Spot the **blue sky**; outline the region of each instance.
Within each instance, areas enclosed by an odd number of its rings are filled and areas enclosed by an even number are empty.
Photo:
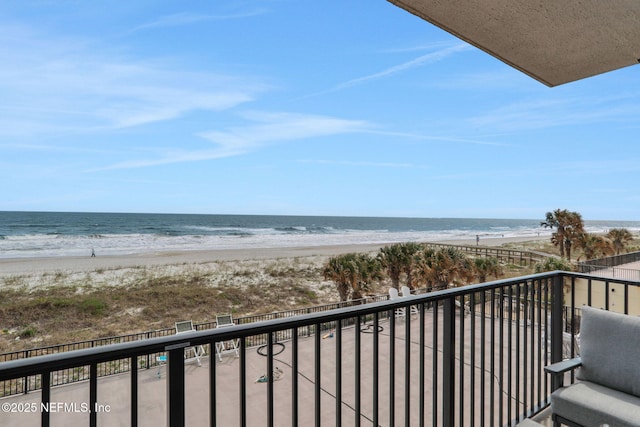
[[[563,208],[580,212],[585,219],[640,220],[640,145],[635,142],[640,126],[639,67],[631,67],[551,89],[471,46],[383,0],[335,1],[266,0],[262,1],[36,1],[0,2],[0,178],[3,183],[0,210],[211,213],[441,217],[543,218],[546,211]]]

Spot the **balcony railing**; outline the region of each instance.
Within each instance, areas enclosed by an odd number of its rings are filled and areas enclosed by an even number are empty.
[[[627,313],[640,311],[635,296],[639,283],[564,272],[553,272],[439,291],[396,300],[380,302],[281,319],[121,343],[0,363],[0,381],[15,381],[30,377],[42,386],[37,392],[1,399],[0,425],[139,425],[282,426],[315,425],[496,426],[511,425],[548,407],[551,385],[543,367],[563,358],[563,334],[578,335],[580,305],[586,304]],[[90,378],[81,384],[54,387],[51,382],[60,371],[79,369],[89,366]],[[100,379],[99,372],[108,365],[126,359],[130,368],[128,373]],[[166,356],[166,365],[150,376],[141,361],[156,353]],[[184,357],[194,345],[207,347],[209,355],[199,368]],[[216,356],[215,344],[238,339],[239,357],[223,353],[221,363]],[[580,350],[573,339],[564,354],[567,358]],[[258,353],[252,343],[265,342]]]
[[[604,269],[623,265],[640,261],[640,252],[632,252],[603,258],[590,260],[578,263],[579,272],[591,273],[599,269]]]
[[[8,361],[102,346],[126,342],[136,341],[165,336],[175,335],[175,328],[165,328],[149,331],[101,338],[21,350],[0,354],[0,363]],[[304,308],[261,314],[243,316],[234,318],[235,324],[244,324],[276,319],[293,317],[305,314],[321,312],[341,308],[387,300],[389,295],[375,295],[356,300],[342,301]],[[20,380],[0,382],[0,398],[16,394],[27,393],[40,389],[40,383],[38,378],[31,377]],[[51,379],[51,386],[57,386],[90,379],[89,368],[80,369],[76,368],[57,372]],[[129,359],[125,359],[102,365],[98,372],[98,377],[113,375],[129,371]],[[150,369],[159,365],[157,357],[163,354],[149,354],[138,361],[140,368]],[[196,330],[204,330],[216,328],[216,321],[193,324]],[[253,338],[252,345],[262,345],[266,343],[266,336]],[[309,328],[299,332],[309,334]]]

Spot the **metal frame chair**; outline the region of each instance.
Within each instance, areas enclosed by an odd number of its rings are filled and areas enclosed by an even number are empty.
[[[410,288],[407,286],[402,286],[401,289],[402,293],[402,297],[408,297],[412,295],[411,292]],[[413,315],[419,315],[419,310],[417,305],[413,305],[411,306],[410,307],[410,314]]]
[[[222,355],[225,353],[235,352],[235,357],[239,357],[239,353],[238,349],[239,343],[239,339],[234,339],[232,340],[216,342],[215,345],[216,350],[216,354],[219,360],[222,361]],[[216,315],[216,328],[233,327],[235,324],[231,314],[227,314],[223,315]]]
[[[175,323],[176,334],[194,331],[196,330],[191,319],[187,321],[181,321]],[[194,357],[193,357],[197,362],[198,366],[201,366],[201,362],[200,358],[204,356],[206,352],[203,345],[199,345],[197,346],[193,346],[189,348],[193,351]],[[185,359],[187,353],[185,349]]]

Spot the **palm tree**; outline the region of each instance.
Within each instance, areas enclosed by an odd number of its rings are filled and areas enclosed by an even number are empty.
[[[402,252],[399,244],[394,244],[394,245],[382,247],[378,255],[378,259],[382,267],[385,268],[394,288],[400,289],[400,276],[403,270],[404,261]]]
[[[326,280],[332,280],[336,285],[341,301],[346,301],[349,297],[352,289],[351,284],[353,281],[354,265],[351,258],[356,254],[346,254],[330,258],[323,271],[323,275]]]
[[[435,251],[429,248],[426,248],[415,256],[414,272],[416,277],[428,287],[445,288],[452,284],[455,285],[460,279],[464,280],[469,278],[469,273],[472,269],[471,263],[464,253],[452,247],[448,247]]]
[[[415,256],[427,247],[423,244],[412,242],[401,243],[401,249],[403,256],[403,267],[406,278],[406,286],[411,289],[415,289],[413,273],[415,260]]]
[[[434,284],[433,279],[434,274],[433,273],[434,267],[435,249],[428,247],[424,247],[424,249],[414,255],[412,265],[413,269],[412,273],[412,277],[416,279],[420,285],[424,285],[425,287],[432,288]]]
[[[356,258],[356,263],[358,272],[356,281],[352,285],[352,299],[354,300],[363,298],[365,292],[369,291],[373,282],[374,281],[382,279],[382,268],[378,260],[374,257],[364,253],[358,255]]]
[[[351,299],[358,299],[362,298],[365,292],[369,290],[371,285],[374,280],[378,280],[382,277],[380,264],[377,259],[367,254],[361,253],[349,253],[330,258],[323,271],[324,278],[335,282],[341,301],[345,301],[351,297]]]
[[[450,265],[448,272],[449,276],[448,281],[455,286],[465,285],[471,282],[475,279],[475,274],[472,260],[461,251],[452,247],[448,247],[440,251],[445,253]]]
[[[502,276],[502,269],[498,259],[494,257],[478,257],[473,260],[474,268],[475,275],[477,276],[479,282],[482,283],[486,282],[489,276],[493,275],[497,280],[501,274]]]
[[[626,247],[627,243],[633,240],[633,235],[625,228],[614,228],[607,233],[607,237],[612,241],[613,247],[616,255],[619,255]]]
[[[564,242],[564,225],[561,221],[562,216],[564,215],[565,210],[556,209],[555,211],[546,213],[546,219],[539,224],[546,228],[556,228],[557,231],[552,234],[551,240],[554,245],[559,247],[561,257],[565,257]]]
[[[580,242],[585,232],[584,229],[584,223],[581,214],[574,212],[568,212],[568,214],[566,217],[566,222],[564,226],[565,240],[565,249],[568,261],[572,260],[571,259],[571,250],[573,245]]]
[[[584,224],[581,215],[576,212],[571,212],[565,209],[557,209],[552,212],[546,212],[546,219],[539,224],[546,228],[556,228],[556,232],[552,234],[551,240],[553,244],[559,247],[561,257],[566,257],[569,261],[571,258],[571,250],[573,245],[581,240],[584,233]]]
[[[613,245],[610,239],[605,237],[589,233],[585,233],[580,241],[580,245],[583,250],[586,259],[588,260],[607,256],[613,253]]]

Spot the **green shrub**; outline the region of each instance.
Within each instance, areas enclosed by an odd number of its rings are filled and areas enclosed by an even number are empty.
[[[107,304],[103,301],[95,297],[88,297],[81,302],[80,305],[81,310],[84,312],[94,316],[101,316],[105,314],[107,308]]]
[[[33,337],[35,336],[37,331],[36,330],[34,327],[27,327],[27,328],[20,332],[19,336],[22,338],[28,338]]]

